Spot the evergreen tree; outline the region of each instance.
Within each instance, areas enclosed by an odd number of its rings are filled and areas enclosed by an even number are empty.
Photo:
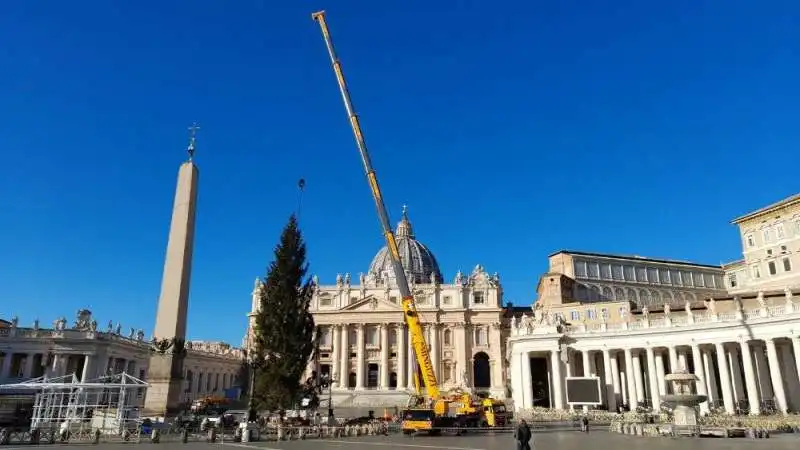
[[[302,376],[315,349],[314,335],[315,325],[309,309],[313,291],[313,284],[307,277],[306,249],[296,218],[293,214],[283,231],[279,242],[274,251],[274,259],[270,265],[263,287],[260,291],[260,310],[255,319],[255,341],[256,363],[254,391],[254,401],[258,409],[274,411],[291,407],[302,387]]]

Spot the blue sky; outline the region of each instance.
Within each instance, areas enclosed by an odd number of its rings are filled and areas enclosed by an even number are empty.
[[[501,274],[507,300],[528,305],[549,253],[564,248],[720,263],[741,255],[736,229],[728,223],[733,217],[799,191],[795,177],[783,171],[800,163],[798,115],[798,6],[796,2],[706,1],[447,2],[395,1],[372,2],[164,1],[14,1],[0,4],[0,258],[0,318],[18,315],[25,326],[37,317],[46,322],[88,306],[103,325],[110,319],[152,331],[178,164],[184,160],[188,124],[200,122],[197,160],[201,173],[189,337],[241,342],[254,278],[264,274],[279,233],[296,204],[296,180],[308,180],[302,215],[312,271],[329,284],[338,272],[362,272],[383,243],[376,216],[319,31],[309,14],[324,6],[394,223],[407,203],[417,236],[435,252],[447,279],[479,263]]]

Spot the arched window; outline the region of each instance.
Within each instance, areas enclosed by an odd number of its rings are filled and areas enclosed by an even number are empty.
[[[655,290],[651,290],[651,301],[653,305],[661,305],[662,303],[662,298],[659,291]]]
[[[645,306],[651,304],[652,298],[650,294],[647,290],[643,289],[642,288],[639,292],[639,302],[640,306]]]
[[[489,388],[491,385],[490,371],[489,356],[484,352],[479,352],[473,356],[473,384],[475,388]]]
[[[674,299],[672,295],[669,291],[665,291],[664,293],[663,291],[663,300],[665,304],[672,304],[674,303]]]
[[[594,285],[593,284],[590,288],[590,292],[589,299],[591,301],[596,301],[600,300],[600,298],[601,292],[599,287]]]
[[[452,345],[452,331],[449,329],[445,329],[443,335],[443,342],[445,346],[449,346]]]
[[[616,287],[614,291],[614,299],[617,301],[624,301],[626,297],[623,289],[619,287]]]
[[[605,285],[602,289],[602,299],[605,300],[613,300],[614,298],[613,292],[611,288]]]
[[[637,302],[638,301],[638,297],[635,290],[631,288],[627,288],[626,291],[626,300],[633,302]]]

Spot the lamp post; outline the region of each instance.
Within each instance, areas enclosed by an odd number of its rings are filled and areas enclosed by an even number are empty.
[[[322,374],[321,387],[328,389],[328,412],[327,416],[328,424],[331,425],[331,423],[334,419],[334,412],[332,402],[332,384],[336,381],[330,373]]]
[[[255,371],[255,357],[254,352],[248,352],[246,356],[247,356],[247,362],[249,373],[248,379],[249,377],[248,396],[248,403],[247,407],[248,413],[247,418],[247,422],[255,422],[256,418],[256,412],[254,406],[254,393]]]

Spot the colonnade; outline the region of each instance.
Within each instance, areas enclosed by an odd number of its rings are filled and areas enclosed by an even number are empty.
[[[520,361],[512,361],[512,370],[518,370],[523,381],[517,387],[523,392],[515,397],[515,401],[521,401],[521,408],[533,407],[534,399],[529,358],[547,358],[547,371],[549,406],[558,409],[566,408],[565,378],[573,376],[598,376],[601,380],[604,407],[610,410],[626,409],[635,410],[640,407],[647,407],[659,412],[662,403],[661,398],[672,390],[664,378],[667,373],[686,371],[697,375],[696,393],[707,396],[708,400],[700,405],[701,413],[707,413],[713,407],[718,407],[728,414],[748,413],[752,415],[773,412],[785,414],[789,411],[800,411],[800,335],[780,338],[750,339],[746,337],[711,343],[692,342],[684,343],[657,343],[618,348],[603,347],[597,348],[562,345],[548,352],[522,352],[516,355]]]

